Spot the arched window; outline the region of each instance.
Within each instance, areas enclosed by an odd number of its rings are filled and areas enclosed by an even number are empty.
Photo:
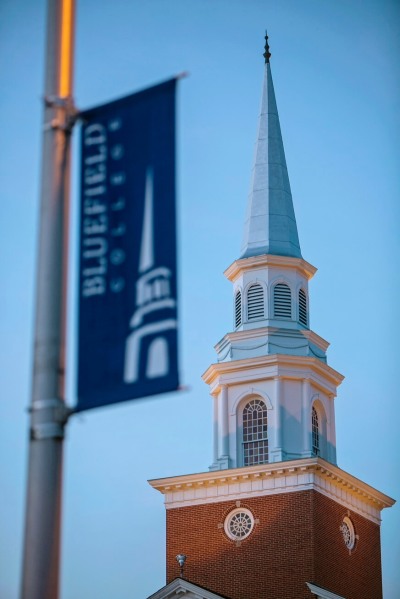
[[[260,399],[253,399],[245,405],[243,412],[243,462],[245,466],[257,464],[268,463],[268,448],[267,425],[267,409],[265,403]]]
[[[235,297],[235,328],[239,327],[242,323],[242,295],[240,290],[238,290]]]
[[[290,289],[288,285],[284,283],[277,283],[274,288],[274,317],[290,319],[291,317],[291,293]]]
[[[317,410],[312,406],[312,454],[317,456],[320,454],[319,421]]]
[[[264,293],[263,288],[261,284],[255,283],[250,286],[247,292],[247,318],[249,321],[252,320],[264,318]]]
[[[299,322],[304,325],[308,326],[307,300],[307,298],[306,294],[303,289],[299,289],[299,295],[298,299],[299,303]]]

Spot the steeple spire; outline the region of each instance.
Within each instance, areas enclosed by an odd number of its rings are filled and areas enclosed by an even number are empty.
[[[240,257],[244,258],[266,254],[296,257],[301,258],[301,253],[286,163],[269,60],[271,55],[266,34],[265,39],[265,69],[257,138],[255,146],[255,155],[245,221],[244,234]]]

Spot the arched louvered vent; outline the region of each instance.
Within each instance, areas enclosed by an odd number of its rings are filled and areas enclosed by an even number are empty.
[[[249,321],[252,320],[264,318],[264,296],[263,287],[257,283],[250,286],[247,293],[247,317]]]
[[[236,292],[235,301],[235,328],[239,327],[242,323],[242,295],[240,290]]]
[[[307,298],[305,293],[303,289],[299,289],[299,322],[307,327],[308,323],[307,304]]]
[[[318,456],[320,452],[319,433],[319,421],[318,414],[315,408],[316,407],[312,407],[312,454]]]
[[[290,289],[288,285],[284,283],[278,283],[274,289],[274,317],[284,318],[291,319],[291,293]]]

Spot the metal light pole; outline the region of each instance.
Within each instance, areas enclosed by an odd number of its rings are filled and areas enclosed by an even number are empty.
[[[70,159],[70,138],[74,115],[72,99],[73,38],[74,22],[74,0],[48,0],[48,11],[43,131],[40,230],[37,270],[35,338],[30,429],[29,466],[26,509],[25,536],[21,599],[56,599],[58,595],[61,516],[62,462],[64,428],[69,413],[64,401],[68,234],[69,215],[68,206]]]

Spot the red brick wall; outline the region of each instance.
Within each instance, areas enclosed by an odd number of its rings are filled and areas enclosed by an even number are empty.
[[[342,535],[339,529],[347,509],[313,490],[241,500],[241,506],[250,509],[258,522],[251,535],[239,545],[228,539],[219,524],[223,524],[227,514],[238,506],[232,501],[167,510],[167,583],[179,576],[179,567],[175,558],[179,552],[187,555],[184,574],[186,579],[232,599],[311,599],[311,594],[305,582],[310,582],[350,599],[382,599],[380,565],[379,527],[354,513],[350,515],[360,537],[354,552],[350,555],[344,544]]]
[[[321,587],[328,589],[348,599],[382,599],[381,559],[380,544],[380,527],[376,524],[351,511],[349,515],[347,509],[319,493],[315,493],[314,511],[315,517],[315,578],[314,583]],[[345,515],[350,517],[355,528],[356,533],[359,537],[351,554],[345,545],[339,528]]]
[[[241,507],[247,507],[259,521],[251,535],[238,546],[227,538],[222,528],[217,525],[224,522],[226,516],[237,504],[233,501],[167,510],[167,577],[168,583],[180,573],[175,557],[179,553],[186,553],[185,577],[189,580],[232,599],[265,599],[269,597],[276,599],[302,599],[311,597],[303,581],[313,579],[311,543],[312,495],[309,491],[265,497],[253,498],[241,501]]]

